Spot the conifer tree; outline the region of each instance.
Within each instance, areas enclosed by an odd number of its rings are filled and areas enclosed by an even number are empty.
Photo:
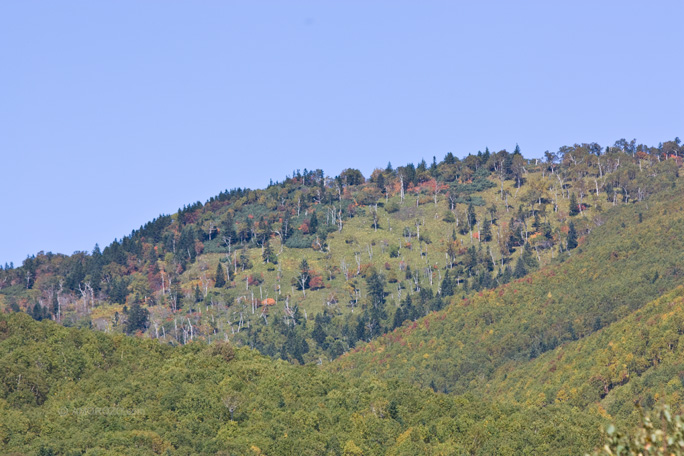
[[[309,231],[312,235],[313,234],[317,232],[318,225],[318,221],[315,210],[314,212],[313,210],[311,217],[309,221]]]
[[[481,241],[488,242],[492,240],[491,226],[491,222],[489,220],[485,220],[483,224],[481,233],[480,234]]]
[[[567,240],[567,250],[575,249],[578,245],[577,237],[577,233],[573,222],[570,222]]]
[[[506,265],[501,276],[501,282],[505,284],[506,283],[510,282],[510,281],[512,277],[512,273],[511,269],[509,265]]]
[[[314,328],[311,334],[312,339],[321,347],[326,350],[327,346],[325,343],[327,336],[327,334],[324,329],[319,318],[316,318]]]
[[[226,282],[225,275],[221,263],[219,262],[217,266],[216,272],[215,285],[216,288],[221,288],[225,286]]]
[[[267,240],[264,244],[264,248],[262,256],[263,262],[268,263],[277,264],[277,257],[274,253],[268,241]]]
[[[572,193],[570,197],[569,208],[569,215],[571,216],[575,216],[579,214],[579,208],[576,197],[574,193]]]
[[[59,312],[59,304],[58,297],[57,293],[54,293],[52,298],[51,307],[51,311],[53,315],[57,316]]]
[[[404,318],[404,314],[401,307],[400,307],[396,309],[393,320],[392,329],[395,329],[399,327],[403,324]]]
[[[128,311],[128,316],[125,330],[127,334],[132,334],[139,330],[143,331],[147,327],[149,314],[148,310],[142,308],[138,300],[136,300]]]
[[[468,222],[470,226],[470,230],[472,227],[476,225],[477,221],[477,219],[474,207],[472,203],[468,206],[467,212]]]
[[[513,278],[519,279],[526,275],[527,271],[524,261],[522,257],[523,256],[519,257],[516,263],[515,268],[513,272]]]
[[[441,284],[441,294],[444,296],[450,296],[454,294],[453,282],[452,281],[449,274],[449,273],[448,269],[445,274],[444,278]]]

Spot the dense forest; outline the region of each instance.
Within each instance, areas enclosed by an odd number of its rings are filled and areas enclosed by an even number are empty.
[[[668,415],[682,409],[683,376],[678,343],[683,334],[684,187],[680,175],[684,150],[678,138],[652,147],[621,140],[606,148],[594,143],[565,146],[538,159],[525,159],[521,151],[478,152],[460,159],[450,152],[441,160],[378,168],[368,177],[351,168],[332,178],[320,171],[298,170],[263,190],[234,189],[157,218],[110,245],[68,255],[39,252],[17,266],[6,264],[0,271],[0,409],[0,445],[19,454],[355,454],[575,454],[590,450],[601,443],[601,427],[613,422],[626,429],[645,423],[641,413],[669,403]],[[616,444],[626,437],[613,433],[604,438]]]

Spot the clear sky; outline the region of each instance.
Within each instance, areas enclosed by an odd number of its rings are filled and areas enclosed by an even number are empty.
[[[2,183],[0,230],[0,262],[20,262],[40,250],[67,253],[106,245],[162,213],[172,213],[185,204],[205,200],[224,189],[238,187],[260,188],[298,169],[321,169],[333,177],[346,167],[359,168],[367,177],[373,168],[439,158],[450,151],[460,156],[486,148],[512,150],[518,142],[524,155],[534,157],[567,144],[596,141],[605,146],[622,137],[653,145],[684,134],[684,40],[681,35],[684,1],[497,1],[228,1],[51,1],[8,0],[0,3],[0,176]]]

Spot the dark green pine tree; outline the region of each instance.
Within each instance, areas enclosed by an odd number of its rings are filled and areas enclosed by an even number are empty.
[[[364,318],[360,316],[357,322],[355,337],[356,335],[356,340],[362,341],[366,341],[366,332],[365,325],[366,323]]]
[[[376,181],[376,186],[380,191],[383,195],[386,191],[385,185],[385,181],[383,173],[379,173],[377,176]]]
[[[485,242],[490,242],[492,239],[491,226],[491,221],[487,220],[486,219],[483,223],[482,230],[480,234],[480,236],[481,240]]]
[[[368,321],[370,329],[369,333],[369,337],[375,337],[383,332],[382,325],[382,321],[387,317],[385,309],[384,277],[373,270],[366,280],[368,288],[368,299],[370,308],[365,311],[368,313]]]
[[[576,197],[574,193],[572,193],[570,197],[569,208],[569,215],[571,216],[575,216],[579,214],[580,213],[578,203]]]
[[[570,250],[575,248],[578,246],[577,233],[573,222],[570,222],[569,227],[569,229],[567,239],[567,250]]]
[[[369,302],[373,307],[384,307],[385,301],[384,282],[384,278],[374,270],[373,270],[366,280],[368,288],[368,292]]]
[[[57,316],[59,312],[59,304],[58,297],[57,293],[54,293],[52,298],[51,307],[51,311],[53,315]]]
[[[325,344],[327,335],[321,323],[320,319],[316,318],[315,325],[313,330],[311,334],[312,339],[317,343],[317,345],[324,349],[328,348]]]
[[[264,244],[264,249],[262,254],[262,258],[265,263],[268,263],[277,264],[277,257],[273,251],[268,241],[267,240]]]
[[[515,149],[513,153],[515,155],[521,155],[521,150],[518,144],[516,142],[516,146]]]
[[[418,318],[418,313],[413,305],[411,296],[407,295],[403,304],[403,318],[406,319],[414,320]]]
[[[149,313],[147,309],[143,309],[137,299],[128,310],[128,316],[126,324],[125,330],[127,334],[132,334],[139,330],[143,331],[147,328],[148,322]]]
[[[42,307],[39,303],[35,303],[35,305],[31,307],[29,311],[29,315],[36,320],[39,321],[49,317],[47,310]]]
[[[492,259],[492,255],[491,250],[488,245],[483,259],[483,263],[487,271],[493,271],[494,269],[494,260]]]
[[[509,265],[506,265],[501,276],[501,282],[505,284],[506,283],[510,282],[510,281],[512,277],[512,273],[511,269]]]
[[[402,325],[405,318],[404,317],[404,312],[403,312],[401,307],[400,307],[396,309],[393,320],[392,329],[396,329]]]
[[[441,292],[442,296],[451,296],[454,294],[454,290],[453,283],[450,277],[449,272],[448,270],[447,270],[441,284]]]
[[[198,285],[196,285],[194,291],[194,298],[196,303],[203,301],[203,296],[200,289]]]
[[[215,280],[215,285],[213,285],[217,288],[221,288],[225,286],[226,282],[225,274],[222,266],[220,262],[219,262],[217,266]]]
[[[518,257],[513,273],[513,278],[517,279],[521,278],[526,275],[527,271],[525,264],[525,262],[522,257]]]
[[[477,219],[474,207],[472,203],[468,206],[467,212],[468,222],[470,226],[470,230],[472,227],[476,225],[477,221]]]
[[[314,210],[309,221],[309,231],[312,235],[313,234],[317,232],[318,225],[318,221],[315,210]]]

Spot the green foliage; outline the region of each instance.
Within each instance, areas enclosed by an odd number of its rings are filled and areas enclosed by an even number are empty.
[[[684,250],[684,237],[673,234],[684,232],[684,211],[681,206],[682,190],[678,189],[633,207],[615,207],[603,225],[594,228],[579,251],[570,258],[491,291],[483,291],[466,299],[457,299],[443,311],[404,326],[368,344],[360,345],[351,353],[334,362],[329,368],[357,377],[373,372],[385,378],[409,380],[425,387],[433,381],[438,390],[460,393],[477,391],[490,395],[512,387],[515,369],[521,369],[520,386],[526,388],[513,398],[531,404],[554,402],[555,395],[529,383],[533,370],[525,368],[529,362],[565,343],[588,337],[607,325],[621,320],[668,290],[684,282],[684,274],[678,265],[680,253]],[[635,217],[639,210],[644,214],[643,223],[622,228],[623,223]],[[379,349],[383,354],[383,363],[379,365],[373,362]],[[538,369],[540,384],[548,375],[544,369]],[[485,390],[484,386],[495,381],[498,389]],[[518,261],[522,268],[526,266],[524,253]],[[582,350],[582,359],[593,359]],[[529,258],[536,260],[534,251],[530,250]],[[626,397],[620,404],[629,404]]]
[[[431,454],[518,454],[532,447],[547,454],[571,454],[598,444],[598,421],[561,405],[535,409],[491,403],[472,396],[450,397],[399,382],[349,380],[312,366],[298,367],[264,357],[246,348],[235,349],[224,343],[207,346],[197,343],[174,348],[151,341],[64,328],[52,322],[37,323],[23,314],[0,315],[0,441],[5,454],[67,454],[75,449],[86,449],[91,454],[267,454],[271,455],[358,452],[368,455],[393,454],[415,454],[416,449]]]
[[[575,226],[573,222],[570,222],[569,227],[568,234],[566,242],[567,248],[568,250],[572,250],[578,246],[577,234]]]
[[[313,243],[313,236],[305,235],[298,231],[295,231],[290,238],[288,238],[285,244],[288,248],[295,249],[303,249],[310,248]]]
[[[609,455],[614,456],[678,456],[684,455],[684,421],[681,414],[673,414],[669,406],[658,407],[652,418],[649,414],[642,414],[639,426],[629,434],[621,434],[612,424],[607,427],[604,438],[606,444],[601,448],[594,451],[591,456]]]
[[[217,267],[215,275],[215,282],[214,286],[217,288],[221,288],[225,286],[226,282],[225,275],[225,273],[222,266],[220,262],[218,264],[217,262]]]
[[[127,316],[126,328],[125,330],[127,334],[133,334],[138,331],[143,331],[147,328],[149,315],[149,311],[141,307],[140,303],[136,301],[133,303],[128,311]]]
[[[334,178],[304,169],[263,190],[234,189],[160,217],[105,248],[66,256],[44,252],[27,258],[20,267],[0,267],[0,308],[71,327],[140,335],[165,345],[186,345],[160,355],[119,341],[114,356],[94,355],[85,363],[67,353],[7,349],[2,367],[4,395],[0,400],[0,439],[21,453],[65,454],[70,447],[98,453],[131,454],[131,441],[138,453],[207,454],[279,453],[350,454],[462,454],[577,453],[596,444],[595,424],[609,414],[621,424],[633,422],[635,400],[648,409],[664,399],[680,408],[681,371],[679,297],[667,293],[684,280],[680,258],[684,245],[679,169],[684,149],[675,141],[655,149],[621,140],[605,152],[596,143],[564,147],[539,164],[524,159],[518,150],[480,153],[459,159],[450,154],[443,160],[374,171],[369,183],[353,168]],[[72,437],[86,419],[67,425],[66,437],[40,423],[56,393],[62,398],[135,398],[159,405],[149,423],[92,420],[88,439]],[[322,371],[315,374],[250,354],[241,365],[241,345],[294,364],[320,363],[349,377]],[[295,385],[322,378],[338,387],[312,391]],[[48,345],[71,350],[66,333],[57,333]],[[476,394],[498,401],[496,406],[455,394]],[[200,341],[217,343],[216,349],[197,349]],[[146,375],[161,382],[162,397]],[[242,385],[221,391],[223,381]],[[101,389],[110,381],[121,390]],[[563,424],[563,436],[549,429]],[[78,341],[76,351],[94,343]],[[415,403],[432,404],[424,413]],[[365,390],[367,402],[354,395]],[[340,396],[354,401],[340,406]]]

